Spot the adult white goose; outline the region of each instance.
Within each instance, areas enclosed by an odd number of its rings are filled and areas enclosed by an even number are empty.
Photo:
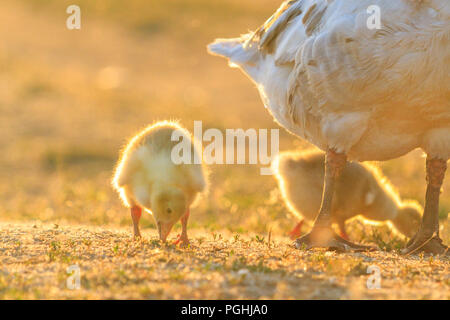
[[[366,248],[343,240],[331,230],[330,212],[336,179],[349,158],[353,160],[387,160],[401,156],[416,148],[422,148],[427,154],[427,184],[426,203],[422,223],[418,233],[403,252],[407,254],[423,251],[441,254],[448,251],[439,236],[438,206],[440,192],[450,154],[450,0],[295,0],[285,2],[265,24],[254,32],[235,39],[218,39],[208,47],[211,53],[227,57],[231,63],[244,71],[257,85],[264,103],[278,123],[291,132],[313,143],[327,153],[325,183],[321,209],[311,232],[296,241],[298,247],[322,247],[345,250]],[[379,7],[381,15],[381,29],[370,29],[367,22],[371,17],[367,9],[374,5]]]

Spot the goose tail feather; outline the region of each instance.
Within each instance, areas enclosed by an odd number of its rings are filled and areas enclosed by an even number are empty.
[[[252,79],[256,82],[258,81],[259,67],[258,69],[260,55],[256,47],[257,46],[249,45],[249,41],[252,34],[248,35],[245,35],[239,38],[227,39],[217,39],[212,43],[208,45],[208,52],[213,55],[224,57],[228,59],[230,67],[240,68]]]

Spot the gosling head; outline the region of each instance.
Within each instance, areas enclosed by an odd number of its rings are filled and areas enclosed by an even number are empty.
[[[410,238],[414,236],[417,232],[420,226],[422,219],[421,211],[422,213],[422,207],[417,203],[412,201],[408,201],[408,202],[401,204],[398,210],[398,216],[392,221],[397,230],[406,236]]]
[[[166,188],[154,193],[151,201],[152,207],[152,212],[158,229],[160,241],[161,240],[165,242],[174,224],[186,213],[187,209],[186,198],[183,192],[177,188]]]

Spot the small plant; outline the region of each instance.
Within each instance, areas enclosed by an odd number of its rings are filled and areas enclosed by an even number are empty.
[[[302,243],[300,247],[297,249],[300,249],[302,251],[306,251],[307,249],[306,244],[304,243]]]
[[[268,236],[268,246],[270,250],[271,247],[271,240],[272,232],[272,228],[270,228]]]
[[[324,252],[322,251],[318,251],[318,252],[313,254],[311,257],[311,261],[315,263],[321,263],[328,264],[330,260],[328,259],[330,258],[326,257]]]
[[[367,268],[368,266],[360,261],[357,264],[350,269],[349,274],[352,275],[358,276],[367,274]]]
[[[213,232],[212,234],[214,242],[215,241],[222,240],[222,236],[223,235],[219,234]]]
[[[265,240],[265,238],[261,236],[261,237],[257,235],[256,234],[255,239],[258,243],[263,244]]]
[[[71,256],[69,252],[62,250],[62,248],[61,244],[57,241],[53,241],[50,243],[50,247],[47,253],[48,257],[49,257],[49,261],[56,261],[58,257],[60,262],[66,263],[70,263],[73,261],[73,257]]]
[[[405,246],[405,242],[391,233],[388,236],[389,240],[387,241],[386,242],[383,238],[383,234],[381,232],[374,228],[372,228],[371,236],[367,237],[365,237],[368,241],[376,243],[377,246],[381,249],[385,251],[390,252],[394,250],[399,250]]]
[[[161,247],[161,241],[158,239],[153,239],[149,240],[149,243],[153,246],[157,247]]]

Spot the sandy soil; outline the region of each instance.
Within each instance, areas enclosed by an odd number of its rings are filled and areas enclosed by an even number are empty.
[[[24,224],[2,223],[0,230],[0,299],[42,299],[65,298],[116,299],[237,299],[241,298],[268,299],[450,299],[449,259],[418,256],[405,258],[393,253],[378,252],[341,254],[319,251],[304,251],[293,249],[290,242],[281,238],[269,239],[258,236],[238,236],[226,232],[206,233],[199,231],[191,231],[191,248],[181,249],[171,245],[162,245],[156,238],[155,230],[144,231],[144,238],[139,241],[133,240],[128,229],[106,229],[82,226],[61,226],[49,224]],[[372,265],[380,271],[380,288],[369,288],[377,285],[375,273],[368,274]],[[75,269],[79,267],[80,287],[76,289],[76,274],[66,272],[70,266]]]

